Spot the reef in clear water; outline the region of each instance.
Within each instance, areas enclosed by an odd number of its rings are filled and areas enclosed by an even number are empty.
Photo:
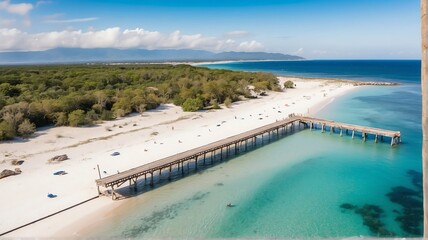
[[[409,234],[409,236],[421,236],[423,232],[422,230],[423,216],[423,201],[422,178],[422,173],[410,169],[407,174],[411,179],[414,189],[402,186],[396,186],[392,188],[390,192],[385,195],[390,199],[390,201],[402,206],[401,210],[394,209],[392,213],[397,215],[395,221],[399,222],[401,229],[405,232]],[[381,237],[392,237],[396,234],[386,229],[381,219],[385,211],[379,206],[371,204],[366,204],[361,207],[348,203],[344,203],[339,206],[345,210],[352,210],[363,218],[363,224],[367,226],[374,235]]]
[[[387,229],[381,219],[385,211],[379,206],[370,204],[366,204],[361,207],[348,203],[342,203],[340,207],[347,210],[354,210],[354,212],[358,214],[362,217],[364,226],[367,226],[374,235],[380,237],[392,237],[396,234]]]

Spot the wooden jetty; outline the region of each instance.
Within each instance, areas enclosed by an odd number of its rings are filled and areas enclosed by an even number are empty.
[[[347,132],[352,131],[352,138],[354,138],[356,133],[360,133],[364,142],[370,134],[374,136],[376,144],[379,138],[387,137],[391,138],[391,145],[399,144],[401,136],[399,131],[393,131],[335,122],[333,121],[302,116],[297,116],[293,114],[289,118],[273,123],[233,136],[190,150],[180,153],[140,166],[112,175],[96,180],[99,195],[100,193],[100,187],[106,188],[110,188],[112,199],[117,199],[117,193],[115,190],[122,186],[124,183],[128,182],[129,186],[137,190],[137,182],[143,178],[145,183],[149,180],[150,186],[154,186],[154,175],[161,176],[162,172],[166,170],[170,176],[173,169],[179,172],[183,175],[185,174],[184,165],[189,169],[189,163],[192,162],[196,172],[202,161],[204,166],[209,157],[210,165],[219,154],[220,160],[231,155],[236,155],[242,150],[247,151],[250,147],[255,148],[260,141],[263,146],[266,137],[269,143],[273,135],[277,139],[282,135],[286,134],[290,131],[293,131],[296,126],[300,129],[302,128],[319,129],[323,132],[329,129],[331,134],[337,131],[342,135],[343,131]]]
[[[313,129],[319,127],[323,133],[328,130],[332,133],[338,130],[341,137],[344,131],[347,135],[352,130],[352,138],[354,138],[356,133],[361,133],[361,138],[362,136],[363,141],[366,141],[369,135],[374,136],[375,142],[376,144],[379,140],[383,140],[384,137],[388,137],[391,138],[391,146],[401,143],[401,133],[398,131],[394,131],[376,128],[362,126],[337,122],[329,120],[320,119],[309,117],[301,117],[300,120],[302,122],[312,130]]]

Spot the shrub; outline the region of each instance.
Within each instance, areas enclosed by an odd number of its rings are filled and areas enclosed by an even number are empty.
[[[68,116],[68,121],[70,126],[74,127],[82,125],[86,124],[85,123],[85,113],[83,110],[79,109],[78,110],[72,111]]]
[[[101,113],[103,109],[102,105],[98,104],[94,104],[92,107],[93,110],[97,113]]]
[[[224,101],[225,106],[228,108],[230,108],[232,103],[232,101],[228,96]]]
[[[203,103],[201,99],[197,98],[189,98],[183,103],[182,107],[183,111],[192,112],[199,110],[203,108]]]
[[[114,116],[118,118],[119,117],[123,117],[127,114],[125,110],[121,109],[116,109],[114,112]]]
[[[137,106],[136,109],[140,114],[143,114],[144,111],[146,111],[146,104],[141,104]]]
[[[113,113],[111,111],[107,110],[103,110],[101,113],[101,117],[100,115],[101,120],[113,120],[114,118]]]
[[[215,109],[220,109],[220,107],[218,103],[217,99],[212,99],[210,102],[212,108]]]
[[[1,123],[0,121],[0,140],[6,140],[13,139],[14,136],[15,138],[15,132],[11,125],[7,122],[6,121],[2,121]]]
[[[19,135],[25,138],[29,137],[30,136],[36,131],[36,127],[34,123],[32,123],[27,119],[26,119],[19,125],[18,130]]]
[[[184,101],[183,98],[182,98],[178,95],[174,97],[173,102],[174,105],[179,106],[183,105]]]
[[[58,112],[54,114],[55,116],[54,118],[55,126],[64,126],[68,124],[68,118],[66,113],[64,112]]]
[[[87,112],[86,115],[86,119],[87,123],[85,124],[92,124],[93,121],[95,121],[99,120],[99,114],[97,114],[95,110],[91,110]]]
[[[294,82],[293,82],[289,80],[284,83],[284,88],[294,88]]]
[[[117,117],[122,117],[126,115],[127,114],[132,112],[132,105],[131,101],[129,97],[121,97],[123,98],[119,98],[114,104],[112,109]]]

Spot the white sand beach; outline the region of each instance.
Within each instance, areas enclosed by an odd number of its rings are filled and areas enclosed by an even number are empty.
[[[98,177],[97,165],[100,166],[102,177],[106,176],[138,166],[181,152],[259,127],[287,117],[291,112],[311,115],[340,95],[356,87],[347,82],[279,77],[281,84],[290,78],[296,85],[296,89],[288,89],[283,92],[267,92],[267,96],[233,103],[231,108],[224,107],[220,110],[192,112],[183,112],[180,107],[169,104],[162,105],[158,109],[93,126],[77,128],[67,127],[57,127],[37,131],[36,136],[27,140],[18,140],[0,144],[0,170],[16,168],[11,164],[11,160],[24,160],[23,164],[19,166],[23,172],[19,175],[11,176],[0,180],[0,191],[3,196],[0,200],[0,233],[4,232],[78,203],[97,195],[95,181]],[[83,237],[80,230],[85,226],[95,224],[121,204],[126,204],[126,200],[113,201],[107,197],[101,197],[8,234],[4,237]],[[70,159],[59,163],[49,164],[47,159],[66,153]],[[58,176],[52,174],[61,169],[69,174]],[[56,194],[57,198],[47,198],[48,193]],[[116,151],[121,154],[117,156],[109,155]]]

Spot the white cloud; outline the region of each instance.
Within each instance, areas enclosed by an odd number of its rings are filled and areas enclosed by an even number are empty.
[[[88,17],[90,18],[85,18],[67,19],[48,19],[43,22],[48,23],[60,23],[58,24],[65,23],[71,23],[86,22],[98,20],[98,18],[96,17]]]
[[[299,48],[298,50],[292,53],[292,54],[297,55],[303,54],[304,53],[304,49],[303,48]]]
[[[258,51],[263,49],[264,48],[262,44],[256,41],[252,40],[253,41],[247,41],[243,42],[238,45],[238,50],[241,51]]]
[[[131,48],[160,49],[201,49],[213,51],[255,51],[264,49],[262,44],[256,41],[235,42],[235,40],[212,37],[206,37],[200,34],[188,35],[183,34],[179,31],[175,31],[168,34],[164,34],[157,31],[148,31],[140,28],[120,30],[119,26],[102,30],[90,30],[86,31],[78,30],[70,30],[35,33],[29,33],[16,29],[0,29],[0,51],[32,51],[45,50],[59,47],[80,48],[118,48],[122,49]]]
[[[4,0],[0,2],[0,10],[4,10],[10,13],[19,15],[24,16],[28,14],[29,12],[33,7],[33,5],[29,3],[22,3],[14,4],[9,1],[11,0]]]
[[[238,30],[236,31],[232,31],[225,33],[225,36],[228,38],[238,38],[248,36],[250,33],[247,31]]]
[[[47,1],[41,0],[43,1],[37,1],[36,6],[37,7],[41,6],[42,5],[50,4],[53,2],[51,1]]]

